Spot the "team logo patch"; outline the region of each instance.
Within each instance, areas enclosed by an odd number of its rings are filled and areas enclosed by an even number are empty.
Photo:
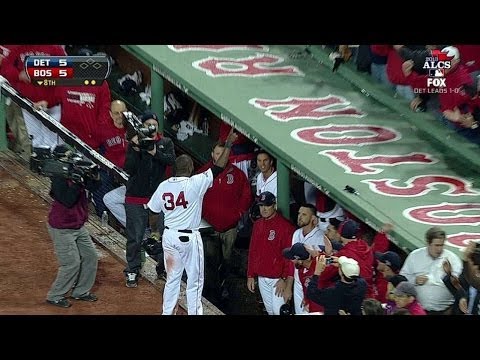
[[[270,230],[269,237],[268,235],[268,240],[271,241],[275,239],[276,232],[274,231],[276,230]]]
[[[231,174],[227,174],[227,184],[229,184],[229,185],[234,183],[234,176]]]

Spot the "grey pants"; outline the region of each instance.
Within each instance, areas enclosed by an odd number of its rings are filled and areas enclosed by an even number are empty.
[[[58,229],[47,226],[50,235],[53,241],[59,267],[56,279],[47,295],[47,299],[53,301],[57,301],[65,297],[68,292],[72,289],[71,295],[75,297],[89,293],[95,281],[97,269],[98,257],[94,244],[87,230],[83,225],[79,230],[69,229]]]

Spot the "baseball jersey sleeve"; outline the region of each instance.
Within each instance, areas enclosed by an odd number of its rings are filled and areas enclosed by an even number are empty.
[[[147,204],[147,206],[152,212],[156,213],[160,213],[162,211],[162,207],[161,197],[163,192],[162,187],[163,181],[158,187],[152,196]]]
[[[209,168],[209,169],[199,174],[195,175],[191,177],[191,181],[193,182],[193,188],[197,190],[199,194],[199,195],[203,196],[206,192],[213,184],[213,174],[211,168]]]

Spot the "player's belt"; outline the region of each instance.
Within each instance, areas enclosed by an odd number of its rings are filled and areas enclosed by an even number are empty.
[[[182,233],[193,233],[193,231],[191,230],[184,230],[172,229],[172,230]],[[165,229],[171,229],[167,226],[165,226]]]

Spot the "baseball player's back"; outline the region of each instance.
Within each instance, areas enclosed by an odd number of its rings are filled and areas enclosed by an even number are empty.
[[[213,182],[213,175],[209,168],[207,171],[190,177],[172,177],[162,182],[152,197],[151,202],[152,206],[150,207],[152,211],[157,212],[163,211],[165,215],[164,223],[167,228],[179,230],[183,229],[198,230],[201,220],[203,198],[206,192],[211,186]]]

